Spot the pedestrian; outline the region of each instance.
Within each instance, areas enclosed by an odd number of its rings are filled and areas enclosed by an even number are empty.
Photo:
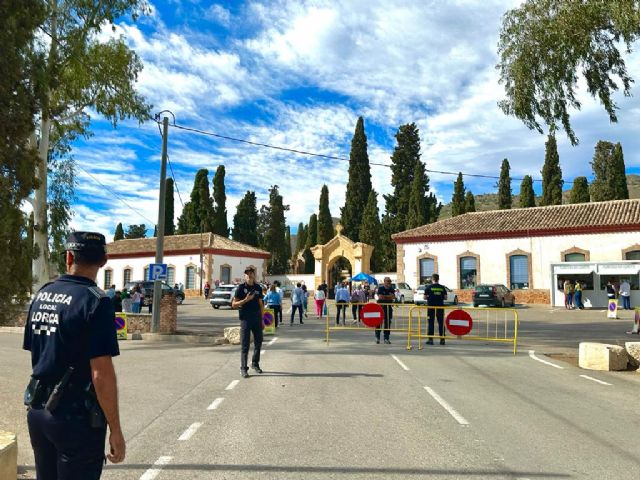
[[[122,312],[122,295],[120,291],[115,291],[114,293],[114,297],[111,299],[113,304],[114,310],[116,312]]]
[[[105,292],[107,296],[111,299],[113,299],[115,296],[115,285],[110,285],[110,286]]]
[[[631,310],[630,297],[631,291],[631,287],[627,279],[625,279],[620,283],[619,290],[619,294],[623,301],[623,306],[624,310]]]
[[[565,308],[568,309],[573,309],[573,296],[574,288],[569,279],[565,279],[563,286],[563,290],[565,297]]]
[[[302,282],[301,288],[303,292],[303,309],[304,317],[308,319],[307,309],[308,311],[308,301],[309,293],[307,288],[305,284],[303,283]]]
[[[239,285],[232,301],[232,308],[239,308],[239,316],[241,327],[240,335],[241,339],[241,365],[240,369],[242,378],[248,378],[248,355],[250,347],[250,337],[253,332],[254,344],[254,351],[251,366],[258,374],[264,373],[260,367],[260,353],[263,340],[263,322],[262,322],[264,306],[262,296],[262,287],[255,282],[255,271],[254,267],[247,267],[244,272],[245,278],[245,282]]]
[[[296,310],[299,312],[299,323],[302,324],[304,323],[302,319],[302,305],[304,297],[304,294],[301,288],[301,284],[298,282],[292,293],[291,301],[292,303],[292,308],[290,320],[290,325],[293,325],[294,321],[294,318]]]
[[[276,328],[282,324],[282,298],[277,291],[276,283],[273,283],[270,288],[269,291],[265,297],[264,302],[266,306],[274,311],[274,319]]]
[[[439,274],[434,273],[431,278],[431,283],[425,286],[424,297],[428,306],[440,308],[428,308],[428,335],[429,337],[425,344],[433,345],[433,342],[435,318],[437,318],[440,341],[440,345],[445,345],[444,316],[444,309],[442,308],[447,295],[446,288],[439,283]]]
[[[105,462],[105,436],[109,427],[109,452],[106,456],[113,464],[124,461],[126,448],[119,417],[117,382],[111,357],[119,355],[112,301],[94,283],[99,270],[107,261],[104,235],[91,232],[72,232],[67,238],[65,249],[66,274],[44,285],[36,295],[30,307],[24,332],[23,348],[31,352],[32,375],[24,396],[24,402],[27,407],[27,423],[35,460],[35,477],[41,480],[54,479],[99,479]]]
[[[581,310],[585,308],[584,307],[582,300],[582,286],[579,280],[575,282],[574,293],[574,301],[575,307]]]
[[[371,300],[371,289],[369,283],[365,281],[364,284],[363,289],[365,296],[367,302],[370,298]]]
[[[336,291],[335,297],[337,314],[336,315],[336,324],[339,325],[340,323],[340,314],[342,311],[342,325],[345,326],[346,316],[346,311],[348,306],[349,298],[349,294],[346,282],[342,282],[339,286]]]
[[[131,295],[132,301],[132,312],[138,314],[141,312],[141,307],[144,296],[139,285],[136,285],[133,290],[133,294]]]
[[[129,313],[133,313],[132,300],[128,291],[123,289],[121,293],[122,304],[122,308],[123,312]]]
[[[616,297],[616,292],[614,287],[611,281],[609,280],[606,285],[606,288],[607,296],[609,300],[617,298]]]
[[[361,284],[355,289],[352,291],[350,302],[351,300],[352,310],[353,324],[358,324],[360,320],[360,313],[362,309],[364,303],[366,303],[365,294],[363,290]]]
[[[208,299],[210,291],[210,285],[208,281],[206,281],[203,288],[204,292],[204,295],[205,299]]]
[[[392,286],[390,277],[385,277],[382,285],[377,289],[378,303],[383,305],[384,320],[383,323],[383,338],[385,344],[390,344],[390,326],[392,319],[392,306],[391,304],[395,298],[394,288]],[[380,328],[376,328],[375,333],[376,343],[380,344]]]
[[[324,303],[326,299],[326,295],[320,284],[314,294],[314,298],[315,302],[317,319],[321,317],[323,313],[323,309]]]

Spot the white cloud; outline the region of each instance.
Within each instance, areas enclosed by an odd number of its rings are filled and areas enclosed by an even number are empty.
[[[231,13],[229,10],[218,4],[214,4],[207,8],[204,13],[204,18],[215,22],[220,24],[224,26],[229,26],[231,21]]]

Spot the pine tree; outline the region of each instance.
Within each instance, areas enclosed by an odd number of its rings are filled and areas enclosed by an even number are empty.
[[[409,202],[406,228],[410,229],[418,227],[428,223],[429,219],[429,215],[426,194],[426,190],[428,189],[425,168],[423,162],[417,162],[411,187]]]
[[[367,139],[364,128],[363,118],[359,116],[351,143],[351,148],[349,166],[348,181],[346,191],[345,204],[341,211],[341,223],[344,229],[343,234],[355,242],[359,241],[359,229],[362,218],[362,213],[367,203],[368,196],[372,187],[369,160],[367,150]]]
[[[470,190],[468,190],[465,195],[465,213],[469,213],[477,211],[476,210],[475,202],[475,198],[474,196]]]
[[[229,231],[227,219],[225,183],[225,167],[221,164],[217,169],[213,181],[213,193],[214,211],[212,223],[212,229],[213,233],[226,237],[229,237]]]
[[[318,223],[316,214],[311,214],[308,225],[306,229],[306,235],[307,239],[304,251],[303,256],[305,263],[305,274],[314,273],[315,269],[315,260],[312,253],[310,249],[317,244],[317,240]]]
[[[252,246],[258,246],[258,230],[257,226],[258,220],[258,214],[256,196],[254,191],[247,191],[244,196],[240,201],[237,207],[233,220],[233,225],[232,236],[234,240]]]
[[[465,188],[462,174],[460,171],[454,185],[454,189],[452,197],[452,217],[464,214],[466,212],[465,205]]]
[[[562,205],[562,190],[563,184],[562,175],[557,148],[556,140],[554,135],[549,135],[545,147],[545,159],[542,171],[542,195],[541,206],[558,205]]]
[[[526,208],[535,207],[535,194],[533,188],[533,178],[529,175],[525,175],[522,180],[520,188],[519,201],[519,208]]]
[[[319,203],[317,243],[322,245],[328,242],[334,235],[333,222],[329,207],[329,192],[326,183],[322,188]]]
[[[267,260],[267,271],[269,275],[280,274],[286,273],[289,258],[285,241],[286,222],[285,213],[290,207],[283,204],[283,198],[280,194],[278,185],[273,185],[269,191],[269,202],[270,216],[264,241],[265,247],[271,254],[271,258]]]
[[[146,224],[132,224],[129,225],[125,234],[125,239],[131,239],[146,238]]]
[[[175,235],[174,210],[174,182],[173,178],[167,178],[165,184],[165,216],[164,235]]]
[[[508,160],[505,158],[502,163],[501,167],[500,176],[498,187],[498,209],[512,209],[512,195],[510,171],[510,166]]]
[[[372,189],[369,194],[366,206],[363,212],[361,225],[359,235],[360,241],[366,244],[372,245],[374,248],[371,260],[371,271],[378,272],[380,268],[382,259],[381,254],[381,237],[380,233],[381,229],[377,199],[377,193]]]
[[[300,251],[304,250],[304,249],[306,242],[306,233],[304,224],[301,221],[298,226],[296,237],[296,243],[295,254],[297,255]]]
[[[583,176],[579,176],[574,179],[573,186],[570,193],[570,203],[574,204],[579,203],[589,203],[590,201],[589,185],[588,184],[587,178]]]
[[[114,241],[120,240],[124,239],[124,232],[123,228],[122,223],[118,223],[115,230],[114,237]]]
[[[184,207],[182,215],[178,218],[178,230],[180,234],[189,234],[212,231],[213,211],[213,204],[210,195],[208,176],[208,169],[199,169],[196,174],[190,200]]]

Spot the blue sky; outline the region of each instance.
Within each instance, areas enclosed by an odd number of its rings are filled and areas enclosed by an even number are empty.
[[[545,137],[524,127],[519,121],[503,116],[496,103],[504,96],[495,68],[501,15],[520,3],[512,0],[455,1],[415,0],[286,1],[282,0],[215,2],[195,0],[151,1],[152,13],[136,22],[119,21],[115,33],[106,27],[103,36],[122,35],[145,63],[137,87],[157,111],[172,110],[179,124],[243,139],[347,158],[357,117],[364,116],[371,162],[389,164],[398,125],[414,122],[421,128],[422,158],[428,169],[498,175],[502,158],[510,160],[513,178],[529,174],[539,179],[543,162]],[[348,164],[245,145],[170,129],[168,149],[182,201],[188,200],[196,170],[208,167],[211,178],[218,165],[225,164],[229,225],[245,190],[255,190],[260,204],[266,202],[268,188],[276,183],[290,208],[286,221],[294,228],[316,211],[322,183],[329,185],[331,213],[337,217],[344,202]],[[78,183],[72,228],[98,230],[111,237],[117,224],[147,223],[151,234],[157,213],[161,139],[156,125],[125,122],[114,129],[97,115],[92,116],[93,137],[78,142],[73,153],[78,163]],[[604,110],[582,90],[583,111],[573,113],[574,128],[582,143],[573,148],[565,137],[559,137],[559,152],[565,181],[582,174],[590,177],[593,148],[599,139],[622,142],[628,173],[640,173],[639,135],[640,101],[619,96],[619,124],[610,124]],[[454,176],[430,174],[431,188],[442,202],[450,201]],[[371,166],[374,189],[383,194],[391,192],[389,168]],[[465,178],[465,184],[475,194],[495,192],[495,180]],[[633,77],[640,78],[640,61],[636,52],[626,56]],[[176,220],[183,207],[175,194]],[[514,194],[519,191],[519,182],[513,182]],[[380,212],[385,207],[380,195]]]

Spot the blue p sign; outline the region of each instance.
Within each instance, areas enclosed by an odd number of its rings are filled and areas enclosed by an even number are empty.
[[[148,281],[162,280],[166,280],[167,276],[167,264],[150,264],[149,271],[149,276]]]

